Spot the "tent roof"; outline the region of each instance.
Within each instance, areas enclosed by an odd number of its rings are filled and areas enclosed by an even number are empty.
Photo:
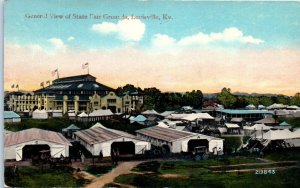
[[[80,117],[89,117],[87,116],[89,115],[84,112],[81,113],[77,116]]]
[[[132,121],[141,122],[147,121],[146,120],[147,118],[146,117],[142,115],[139,115],[134,118],[130,120]]]
[[[137,138],[133,135],[129,134],[125,132],[107,128],[103,126],[99,127],[98,127],[82,130],[83,131],[78,131],[74,133],[75,135],[83,140],[89,144],[93,144],[100,143],[108,141],[115,139],[124,137],[129,138],[135,139]]]
[[[76,126],[77,125],[72,124],[66,128],[62,129],[62,131],[73,130],[79,130],[81,129]]]
[[[160,115],[165,117],[169,115],[174,113],[176,111],[166,111],[160,114]]]
[[[107,128],[104,126],[99,122],[96,123],[96,124],[90,127],[91,128],[99,128],[97,127],[103,128]]]
[[[196,133],[189,132],[168,128],[157,126],[153,126],[151,127],[142,129],[135,131],[140,134],[141,134],[154,138],[170,142],[170,141],[174,141],[180,139],[188,138],[193,136],[197,136],[197,134],[200,138],[209,139],[207,140],[217,139],[221,139],[209,136]]]
[[[289,126],[291,124],[288,124],[288,123],[284,121],[285,122],[283,122],[278,125],[283,126]]]
[[[272,124],[276,123],[275,119],[273,118],[266,118],[256,121],[255,122],[255,123],[262,124]]]
[[[187,114],[171,114],[167,116],[166,117],[166,118],[171,119],[182,119],[182,118],[187,116]]]
[[[157,113],[154,109],[150,110],[147,110],[143,112],[142,113],[142,114],[147,115],[159,115],[158,111]]]
[[[296,132],[292,132],[287,129],[282,129],[284,130],[271,130],[266,133],[262,134],[264,135],[259,135],[255,137],[259,139],[274,140],[282,140],[289,139],[300,138],[300,134],[299,134]]]
[[[288,107],[286,105],[274,103],[274,104],[271,105],[266,108],[268,109],[273,109],[284,108]]]
[[[239,125],[230,123],[225,123],[225,126],[228,128],[240,128]]]
[[[169,126],[163,122],[159,122],[157,126],[162,127],[169,128]]]
[[[269,130],[272,128],[269,126],[267,126],[263,124],[256,124],[250,127],[248,126],[244,126],[244,129],[249,130],[257,130],[255,131],[264,130]]]
[[[299,109],[300,107],[299,107],[295,105],[290,105],[292,106],[288,106],[287,108],[292,109]]]
[[[21,117],[16,113],[13,111],[4,111],[4,119],[19,118]]]
[[[43,113],[43,114],[47,113],[46,110],[43,109],[43,110],[36,109],[33,113]]]
[[[31,141],[36,140],[43,140],[48,142],[59,143],[57,144],[67,145],[71,146],[71,144],[61,133],[50,131],[34,128],[30,128],[32,129],[28,129],[17,132],[12,133],[8,134],[5,135],[5,147]]]
[[[207,113],[196,113],[194,114],[188,114],[184,117],[182,118],[183,120],[194,121],[197,119],[215,119]]]
[[[105,116],[109,116],[114,115],[111,111],[110,109],[105,109],[107,110],[98,109],[100,110],[96,110],[89,114],[90,117]]]
[[[234,122],[242,122],[243,120],[243,118],[231,118],[231,120],[229,121]]]

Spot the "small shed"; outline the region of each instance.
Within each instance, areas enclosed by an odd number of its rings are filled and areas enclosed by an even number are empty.
[[[230,134],[239,134],[240,132],[240,126],[237,124],[229,123],[225,123],[225,125],[227,129],[227,133]]]
[[[4,111],[4,122],[14,123],[17,122],[21,122],[21,118],[20,115],[19,115],[13,111]]]

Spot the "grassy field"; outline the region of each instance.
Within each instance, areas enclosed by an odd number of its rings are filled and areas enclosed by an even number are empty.
[[[278,171],[274,174],[256,175],[255,172],[243,173],[230,173],[214,174],[206,171],[200,174],[198,173],[194,173],[187,178],[189,179],[181,178],[164,178],[156,174],[146,174],[142,175],[138,174],[128,174],[120,176],[115,179],[115,182],[126,184],[128,184],[139,187],[198,187],[220,188],[225,187],[225,188],[246,187],[253,187],[264,188],[269,187],[276,188],[287,187],[291,188],[294,187],[298,187],[300,180],[299,181],[300,169],[289,169],[282,171]]]
[[[81,187],[84,185],[85,181],[81,180],[77,180],[72,177],[73,168],[69,167],[58,167],[54,168],[46,167],[38,167],[32,166],[30,167],[20,167],[19,166],[17,175],[13,172],[13,167],[6,167],[4,172],[5,176],[5,181],[6,185],[13,187],[29,187],[33,188],[48,187]]]
[[[206,160],[208,161],[177,161],[159,162],[155,161],[141,164],[132,170],[147,173],[143,174],[127,174],[116,177],[115,182],[123,184],[127,184],[138,187],[207,187],[211,188],[218,187],[224,187],[228,188],[235,187],[274,187],[272,188],[281,187],[297,187],[300,182],[299,177],[300,173],[300,169],[296,168],[283,170],[275,170],[275,174],[257,174],[254,172],[236,173],[225,173],[226,170],[246,169],[247,167],[226,167],[226,169],[221,167],[217,168],[212,168],[209,166],[225,164],[220,161]],[[255,159],[249,159],[243,158],[239,159],[235,157],[230,160],[232,164],[249,163],[247,164],[259,162]],[[249,167],[247,168],[252,169],[261,170],[265,168],[270,168],[278,166],[282,166],[282,164],[276,164],[274,165],[258,165]],[[182,175],[175,178],[167,178],[162,176],[167,174],[173,174]],[[224,171],[224,172],[216,174],[214,171]],[[295,163],[284,165],[287,166],[295,165]],[[112,184],[106,186],[112,186]]]
[[[37,128],[54,131],[59,132],[64,128],[68,127],[69,125],[74,124],[78,127],[82,129],[86,129],[90,127],[96,123],[97,122],[91,123],[93,122],[86,123],[70,120],[69,119],[64,117],[65,118],[52,118],[44,120],[32,119],[24,119],[19,123],[5,123],[5,129],[8,130],[15,132],[18,131],[31,128]],[[115,129],[127,132],[133,134],[135,134],[135,130],[139,129],[144,128],[143,126],[139,126],[134,124],[130,124],[128,120],[124,119],[116,119],[118,120],[100,121],[100,123],[109,128]]]

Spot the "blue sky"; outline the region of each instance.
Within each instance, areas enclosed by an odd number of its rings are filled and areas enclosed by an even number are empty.
[[[47,41],[50,38],[55,37],[66,41],[68,37],[73,36],[76,40],[72,41],[72,46],[76,46],[82,48],[117,47],[123,44],[123,41],[118,40],[112,35],[102,35],[91,30],[92,25],[104,22],[104,21],[116,23],[120,20],[113,20],[103,19],[99,20],[91,19],[84,20],[68,19],[59,20],[53,19],[26,19],[24,14],[60,14],[64,15],[71,14],[87,15],[92,14],[101,15],[105,14],[114,15],[129,15],[133,14],[138,15],[150,15],[155,14],[160,16],[163,14],[171,15],[173,19],[169,21],[152,21],[142,20],[146,27],[143,37],[137,44],[142,47],[148,47],[153,36],[157,33],[166,34],[177,39],[200,32],[208,34],[212,32],[222,32],[224,28],[235,27],[242,31],[246,35],[250,35],[256,38],[263,39],[265,47],[285,47],[291,45],[299,47],[300,43],[300,3],[272,2],[182,2],[158,1],[150,2],[144,1],[140,2],[136,1],[110,1],[100,1],[88,0],[83,2],[75,0],[68,1],[56,0],[25,0],[21,1],[15,0],[8,0],[5,5],[5,40],[11,42],[11,41],[23,44],[37,43],[44,46],[49,45]]]
[[[130,83],[136,85],[138,80],[140,88],[157,87],[164,91],[189,91],[197,88],[205,92],[218,92],[224,87],[229,87],[234,91],[264,93],[280,93],[292,95],[300,90],[300,80],[296,79],[300,74],[300,2],[210,2],[188,1],[146,1],[64,0],[7,0],[4,9],[4,39],[5,43],[4,56],[4,88],[9,91],[11,84],[18,84],[25,90],[37,90],[42,81],[56,79],[49,74],[58,67],[61,76],[69,76],[86,72],[80,68],[83,63],[89,62],[90,72],[101,82],[114,88]],[[157,16],[161,19],[108,19],[107,15],[114,16]],[[27,18],[35,15],[47,15],[47,19]],[[73,14],[80,15],[86,15],[88,19],[74,19]],[[62,15],[64,19],[52,19],[51,14]],[[101,19],[91,19],[89,14],[98,15]],[[172,17],[167,20],[162,18],[163,13]],[[73,19],[68,19],[69,13]]]

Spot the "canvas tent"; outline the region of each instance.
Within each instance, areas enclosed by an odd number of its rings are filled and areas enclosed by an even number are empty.
[[[108,120],[112,118],[114,114],[112,113],[110,109],[105,109],[107,110],[98,109],[100,110],[96,110],[89,114],[89,120],[92,121],[107,120]]]
[[[288,124],[288,123],[284,121],[285,122],[283,122],[278,125],[283,126],[290,126],[290,124]]]
[[[35,119],[48,119],[48,112],[47,114],[46,110],[40,110],[36,109],[32,114],[32,118]]]
[[[274,118],[268,117],[269,118],[260,119],[262,120],[255,121],[255,123],[260,124],[275,124],[276,122]]]
[[[130,122],[133,123],[134,122],[143,123],[148,119],[146,117],[142,115],[140,115],[136,116],[136,117],[131,119]]]
[[[198,119],[202,119],[200,120],[205,119],[209,119],[213,120],[214,118],[207,113],[196,113],[194,114],[187,114],[184,118],[183,116],[182,120],[193,121],[197,120]]]
[[[24,159],[29,159],[40,151],[46,148],[49,150],[51,156],[55,158],[59,158],[62,154],[65,158],[69,156],[69,147],[72,144],[60,133],[34,128],[30,128],[32,129],[28,129],[8,134],[5,135],[4,146],[4,159],[14,159],[17,161]]]
[[[63,115],[62,110],[53,110],[52,113],[52,117],[63,117]]]
[[[245,108],[251,110],[253,110],[257,108],[252,104],[247,105]]]
[[[159,115],[158,111],[157,113],[154,109],[150,110],[147,110],[141,113],[144,115]]]

